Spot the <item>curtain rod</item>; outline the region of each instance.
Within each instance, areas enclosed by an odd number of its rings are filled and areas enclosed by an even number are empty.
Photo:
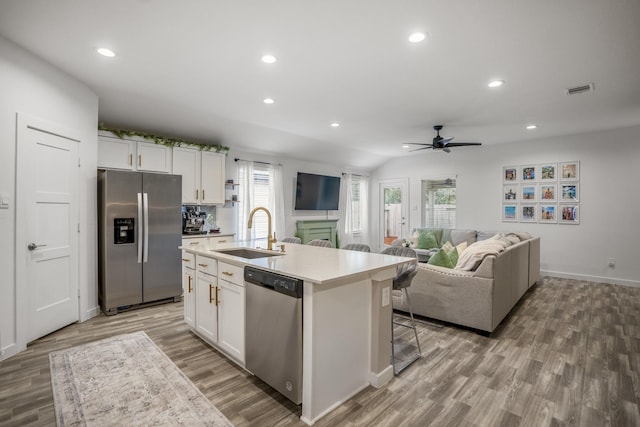
[[[349,175],[360,177],[368,177],[368,176],[357,174],[351,174]],[[348,175],[349,173],[342,172],[343,177],[344,175]]]
[[[234,158],[234,161],[237,162],[241,160],[244,161],[256,163],[269,165],[273,165],[272,163],[261,161],[247,160],[238,158]],[[282,166],[281,162],[277,164],[277,166]]]

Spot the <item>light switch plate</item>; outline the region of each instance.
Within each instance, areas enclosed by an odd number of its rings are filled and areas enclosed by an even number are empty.
[[[7,193],[0,193],[0,209],[8,209],[9,207],[9,194]]]

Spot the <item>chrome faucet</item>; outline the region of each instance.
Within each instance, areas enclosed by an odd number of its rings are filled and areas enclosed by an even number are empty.
[[[276,236],[274,232],[272,238],[272,221],[271,214],[267,208],[263,207],[256,207],[250,212],[248,221],[247,228],[251,229],[252,227],[253,217],[256,211],[262,210],[267,214],[268,224],[267,250],[272,250],[272,244],[277,242]]]

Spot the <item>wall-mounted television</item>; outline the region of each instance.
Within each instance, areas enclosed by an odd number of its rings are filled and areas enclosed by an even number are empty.
[[[320,175],[298,172],[297,177],[295,201],[295,210],[338,210],[339,201],[340,177]]]

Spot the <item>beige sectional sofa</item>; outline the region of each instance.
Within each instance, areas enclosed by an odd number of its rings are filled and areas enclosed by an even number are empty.
[[[436,266],[420,262],[417,273],[408,289],[414,314],[469,327],[490,333],[497,327],[524,294],[540,277],[540,238],[528,236],[524,233],[518,233],[523,240],[511,245],[496,255],[485,256],[474,271],[464,271]],[[465,238],[468,243],[489,238],[497,233],[475,232],[474,240],[472,230],[451,230],[444,233],[455,246],[459,243],[455,237]],[[404,293],[394,291],[393,304],[395,309],[408,311],[408,305]]]

